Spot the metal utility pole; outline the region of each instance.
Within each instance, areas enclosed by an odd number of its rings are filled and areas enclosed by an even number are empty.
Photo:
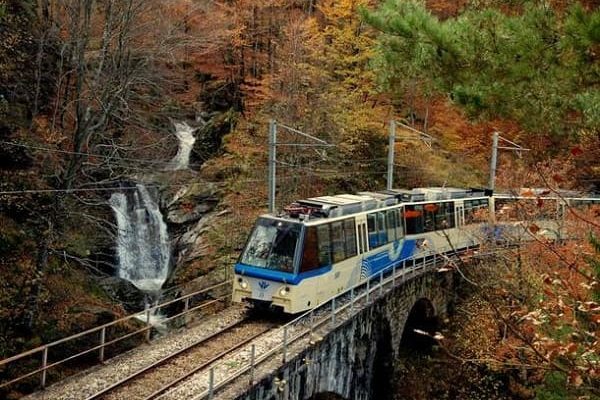
[[[275,120],[270,120],[269,127],[269,149],[268,172],[268,211],[270,214],[274,214],[276,210],[275,204],[276,194],[276,182],[277,146],[306,147],[332,147],[335,145],[329,144],[323,140],[290,127],[282,124],[278,124]],[[277,135],[278,127],[307,138],[318,143],[277,143]]]
[[[493,141],[492,146],[492,155],[490,164],[490,168],[489,189],[494,190],[495,188],[495,181],[497,169],[497,154],[499,149],[504,150],[511,150],[516,152],[520,158],[523,151],[530,151],[530,149],[525,148],[503,137],[497,132],[498,131],[494,132],[492,137]],[[503,146],[499,145],[500,141],[507,143],[509,145]]]
[[[489,188],[493,191],[495,187],[495,180],[497,161],[497,156],[499,137],[499,133],[494,131],[493,136],[492,154],[490,168]]]
[[[393,187],[393,176],[395,149],[396,125],[396,121],[391,119],[390,123],[389,140],[388,157],[387,180],[387,190],[391,190]]]
[[[276,150],[277,128],[277,124],[275,120],[270,120],[269,127],[269,150],[268,173],[268,212],[272,215],[275,211],[275,202],[276,180]]]
[[[412,139],[416,138],[422,141],[430,148],[432,147],[432,142],[437,139],[428,134],[395,120],[390,120],[389,140],[389,144],[387,166],[387,189],[390,190],[393,188],[393,179],[394,163],[395,151],[394,147],[396,140],[396,128],[399,124],[402,128],[411,132],[411,134],[400,136],[398,138],[408,138]]]

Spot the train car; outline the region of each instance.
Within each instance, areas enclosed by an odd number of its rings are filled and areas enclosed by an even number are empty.
[[[488,221],[488,210],[493,208],[493,198],[483,191],[448,188],[420,188],[411,190],[395,190],[317,197],[298,201],[289,206],[279,215],[263,215],[259,218],[235,267],[233,302],[249,302],[255,305],[279,309],[286,313],[298,313],[315,307],[320,303],[362,281],[378,274],[382,271],[405,260],[421,258],[432,251],[444,253],[478,245],[482,224]]]

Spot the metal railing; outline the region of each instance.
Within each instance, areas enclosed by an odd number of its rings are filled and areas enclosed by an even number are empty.
[[[334,296],[278,329],[281,340],[279,344],[271,347],[262,354],[257,354],[256,344],[251,344],[248,349],[249,357],[245,357],[248,361],[243,364],[229,375],[217,382],[215,378],[215,371],[221,367],[226,367],[226,359],[210,367],[206,389],[199,395],[193,398],[195,400],[212,399],[216,392],[245,374],[249,374],[249,384],[253,386],[257,366],[280,354],[283,364],[287,363],[290,346],[296,343],[307,336],[313,338],[316,330],[328,324],[331,329],[344,322],[361,310],[360,306],[364,306],[382,296],[385,292],[429,271],[433,270],[438,263],[449,259],[434,252],[419,255],[417,259],[410,259],[399,262],[383,270],[343,292]],[[474,249],[467,248],[456,256]]]
[[[47,385],[49,371],[65,365],[67,363],[97,352],[96,362],[102,363],[107,359],[105,351],[107,347],[135,337],[137,335],[144,335],[143,339],[147,342],[151,340],[153,329],[157,329],[151,324],[151,318],[167,308],[175,309],[174,314],[160,318],[160,324],[165,325],[179,318],[183,319],[182,324],[186,326],[190,315],[218,302],[231,298],[231,279],[222,282],[153,306],[146,306],[145,310],[55,341],[18,354],[0,361],[0,369],[4,370],[24,364],[33,357],[39,357],[39,367],[8,380],[0,383],[0,389],[6,388],[24,380],[39,375],[39,386],[44,389]],[[51,350],[67,345],[86,337],[90,338],[84,344],[97,343],[66,357],[51,362],[49,355]],[[230,288],[225,293],[209,300],[205,299],[206,295],[222,288]],[[116,337],[109,337],[111,329],[117,333]],[[119,329],[127,331],[119,335]],[[132,347],[126,347],[124,352]]]

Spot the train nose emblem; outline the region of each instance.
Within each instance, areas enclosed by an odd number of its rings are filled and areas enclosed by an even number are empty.
[[[260,281],[258,284],[261,289],[264,290],[271,285],[268,282],[264,281]]]

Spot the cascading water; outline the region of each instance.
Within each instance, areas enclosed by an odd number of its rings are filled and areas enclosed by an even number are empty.
[[[189,126],[187,123],[183,122],[180,123],[174,122],[175,130],[175,134],[179,141],[179,147],[177,153],[173,159],[171,160],[167,169],[172,170],[188,169],[191,152],[196,139],[193,134],[196,129]]]
[[[123,193],[113,193],[110,198],[110,204],[116,218],[118,227],[117,252],[119,261],[118,270],[118,276],[129,281],[142,291],[151,292],[158,292],[168,277],[170,257],[170,245],[166,226],[157,204],[152,198],[144,185],[138,184],[135,191],[127,195]]]

